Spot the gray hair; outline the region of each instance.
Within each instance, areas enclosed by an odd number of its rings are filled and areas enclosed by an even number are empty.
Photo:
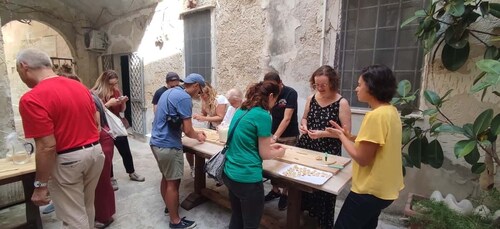
[[[21,64],[22,63],[28,66],[28,68],[35,69],[48,68],[52,68],[52,62],[49,56],[44,52],[38,49],[30,48],[29,49],[25,49],[21,51],[17,54],[16,60],[16,64],[17,66]]]
[[[242,91],[236,88],[233,88],[229,90],[226,95],[227,99],[243,99],[243,95]]]

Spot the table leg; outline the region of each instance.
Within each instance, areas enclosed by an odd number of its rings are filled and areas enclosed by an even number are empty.
[[[206,187],[206,180],[204,168],[205,164],[205,158],[198,156],[195,153],[195,169],[194,188],[194,192],[189,195],[181,204],[181,207],[185,209],[185,210],[189,210],[205,202],[206,198],[202,196],[201,191],[203,189]]]
[[[33,228],[42,229],[43,227],[38,206],[35,205],[31,200],[32,195],[34,191],[34,186],[33,184],[35,179],[35,175],[34,173],[24,177],[22,181],[23,185],[25,199],[27,224],[28,224],[30,228],[33,227]]]
[[[301,208],[302,191],[301,191],[297,189],[292,186],[288,186],[288,198],[287,213],[287,217],[286,228],[289,229],[296,229],[300,228]]]

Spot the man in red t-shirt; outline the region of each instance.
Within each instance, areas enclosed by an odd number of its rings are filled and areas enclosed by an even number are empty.
[[[99,144],[98,122],[96,108],[88,89],[82,84],[77,81],[58,76],[53,72],[49,56],[37,49],[26,49],[18,53],[16,66],[21,79],[31,89],[21,97],[19,108],[26,138],[34,138],[36,146],[36,175],[32,200],[38,206],[49,204],[48,192],[53,200],[57,217],[63,221],[63,227],[74,228],[93,228],[95,215],[94,208],[95,189],[104,164],[104,155]]]

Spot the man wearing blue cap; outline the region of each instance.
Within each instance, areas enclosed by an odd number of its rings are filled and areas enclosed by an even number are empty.
[[[179,203],[179,189],[180,181],[183,175],[184,160],[183,156],[181,136],[183,131],[187,137],[190,137],[204,143],[206,136],[203,131],[194,131],[191,120],[192,114],[192,97],[198,96],[205,85],[204,79],[200,74],[192,73],[187,76],[184,80],[185,89],[178,87],[171,88],[162,94],[158,102],[157,111],[155,115],[150,143],[151,148],[163,176],[160,188],[161,194],[169,212],[170,222],[170,228],[194,228],[196,225],[194,221],[187,220],[184,218],[181,219],[178,213]]]
[[[168,72],[166,76],[165,82],[166,82],[165,86],[163,86],[156,91],[154,95],[152,100],[153,108],[153,113],[156,113],[157,107],[158,102],[162,94],[170,88],[172,88],[178,86],[179,86],[180,82],[183,82],[183,80],[181,80],[178,74],[174,72]]]

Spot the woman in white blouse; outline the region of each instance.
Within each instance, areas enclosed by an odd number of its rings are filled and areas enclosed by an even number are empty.
[[[192,116],[196,120],[209,123],[209,129],[215,129],[222,122],[226,112],[229,102],[226,97],[222,95],[218,95],[215,89],[207,82],[206,85],[202,90],[201,96],[202,105],[201,114],[196,114]]]

